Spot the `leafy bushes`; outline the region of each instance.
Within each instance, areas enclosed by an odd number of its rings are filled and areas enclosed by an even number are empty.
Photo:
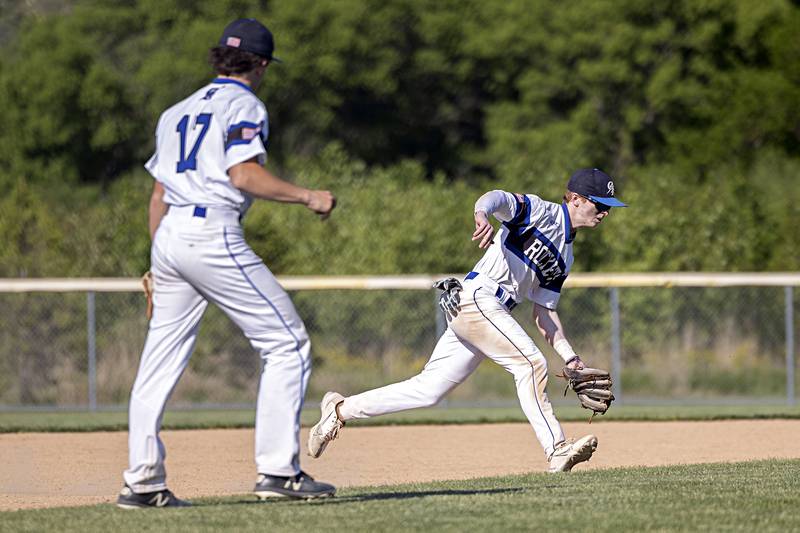
[[[577,270],[790,270],[800,261],[800,187],[796,187],[800,168],[800,72],[793,46],[800,30],[800,7],[785,0],[764,3],[672,1],[657,5],[589,0],[571,3],[398,1],[385,5],[363,0],[328,3],[306,0],[255,7],[237,0],[185,2],[138,1],[112,6],[87,0],[19,5],[0,21],[8,29],[0,62],[0,182],[8,191],[0,224],[23,226],[29,236],[14,233],[0,263],[1,275],[136,275],[147,265],[146,204],[151,181],[140,167],[151,151],[157,114],[211,77],[204,57],[226,22],[243,14],[261,18],[274,30],[282,64],[271,66],[259,95],[266,100],[271,115],[271,165],[302,184],[335,190],[342,206],[328,224],[316,224],[301,210],[271,205],[255,207],[247,228],[277,273],[391,273],[464,270],[477,255],[460,239],[469,232],[471,205],[477,195],[489,188],[536,192],[556,202],[572,169],[597,165],[616,175],[620,192],[633,208],[613,213],[602,231],[578,240]]]
[[[632,207],[614,211],[599,230],[578,233],[574,271],[795,271],[800,263],[800,125],[800,7],[797,2],[734,0],[644,2],[600,0],[565,2],[446,0],[249,2],[229,0],[106,2],[68,0],[20,3],[0,14],[0,184],[6,192],[0,200],[0,277],[77,276],[138,276],[149,267],[147,204],[152,181],[141,166],[151,153],[158,114],[212,77],[204,58],[227,22],[241,16],[257,16],[274,31],[281,65],[272,65],[259,92],[271,113],[270,166],[280,174],[308,187],[332,189],[340,206],[324,224],[300,207],[257,202],[245,222],[248,240],[276,274],[394,274],[468,271],[481,254],[471,241],[473,201],[485,190],[499,188],[559,201],[570,172],[582,166],[598,166],[615,175],[620,195]],[[664,326],[660,332],[630,322],[624,331],[627,354],[646,362],[649,342],[685,333],[687,303],[662,294],[623,298],[623,310]],[[365,316],[399,302],[386,324],[410,324],[394,345],[416,354],[429,335],[410,310],[422,303],[375,292],[357,306]],[[603,297],[585,293],[565,315],[578,344],[597,347],[583,332],[603,328]],[[755,296],[736,306],[735,318],[748,335],[773,334],[775,321],[752,322],[760,301]],[[330,306],[308,305],[303,316],[331,328],[342,321],[333,296]],[[701,316],[713,318],[727,303],[715,296],[691,304]],[[332,358],[349,358],[355,348],[344,339],[328,339]],[[370,327],[354,315],[350,323],[361,339]],[[391,348],[375,340],[363,349],[377,353]],[[682,373],[682,383],[695,383],[695,369]],[[756,361],[765,346],[751,346]]]

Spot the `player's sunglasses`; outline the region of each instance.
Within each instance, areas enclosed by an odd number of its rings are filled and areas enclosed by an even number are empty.
[[[596,201],[590,198],[580,195],[578,196],[580,196],[586,200],[593,204],[598,213],[603,212],[603,211],[608,212],[611,210],[612,206],[607,205]]]

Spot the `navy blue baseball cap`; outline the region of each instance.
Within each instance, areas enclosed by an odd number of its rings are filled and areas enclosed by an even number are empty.
[[[268,28],[255,19],[251,18],[234,20],[225,28],[219,42],[219,45],[238,49],[255,54],[273,61],[281,62],[280,59],[273,56],[274,48],[274,39],[272,34]]]
[[[602,171],[596,168],[590,169],[580,169],[573,174],[568,182],[567,189],[572,192],[576,193],[589,199],[596,203],[609,207],[627,207],[627,205],[615,198],[615,186],[612,178]]]

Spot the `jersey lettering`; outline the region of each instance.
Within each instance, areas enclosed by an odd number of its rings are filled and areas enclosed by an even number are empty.
[[[559,293],[567,275],[567,269],[563,259],[555,247],[546,236],[534,227],[524,229],[510,224],[505,224],[510,231],[504,243],[507,249],[534,270],[535,274],[539,280],[539,286]]]
[[[563,283],[562,277],[566,278],[564,270],[559,263],[559,256],[542,240],[546,238],[538,232],[534,232],[530,239],[524,246],[526,250],[525,254],[540,275],[540,285],[546,288],[555,287],[559,289]]]
[[[190,119],[190,115],[184,115],[179,122],[176,129],[180,136],[180,158],[177,163],[176,172],[181,173],[190,170],[196,170],[197,166],[197,153],[210,125],[212,115],[209,113],[203,113],[198,115],[194,123],[194,129],[199,124],[203,126],[188,156],[185,156],[185,152],[187,136],[187,130]]]
[[[197,205],[202,206],[223,205],[246,211],[252,202],[251,197],[231,185],[228,169],[241,162],[256,159],[263,162],[266,158],[264,146],[268,130],[268,116],[262,102],[242,84],[228,80],[215,80],[161,113],[158,121],[155,152],[144,166],[165,187],[164,202],[173,205]]]
[[[499,216],[495,212],[495,217],[502,221],[493,245],[489,247],[484,256],[472,269],[493,280],[516,300],[527,298],[549,309],[555,309],[560,298],[561,290],[573,263],[571,231],[571,223],[567,206],[545,201],[534,195],[522,195],[501,191],[506,199],[497,202],[503,209]]]

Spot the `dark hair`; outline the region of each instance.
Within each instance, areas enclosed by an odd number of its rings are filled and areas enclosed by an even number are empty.
[[[267,59],[258,55],[231,47],[223,46],[216,46],[210,49],[209,56],[209,62],[217,73],[223,75],[241,74],[253,70],[262,64]]]

